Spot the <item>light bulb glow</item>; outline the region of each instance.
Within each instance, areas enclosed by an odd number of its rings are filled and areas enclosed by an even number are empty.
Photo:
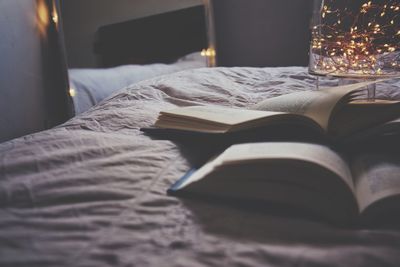
[[[339,76],[352,75],[368,76],[371,75],[384,75],[396,73],[400,73],[400,1],[388,0],[382,4],[378,4],[374,1],[355,3],[350,7],[346,4],[348,1],[325,0],[317,21],[312,28],[312,38],[310,48],[310,71],[317,74],[330,74]]]

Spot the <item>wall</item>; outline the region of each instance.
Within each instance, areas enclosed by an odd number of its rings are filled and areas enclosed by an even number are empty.
[[[218,65],[223,66],[253,66],[257,67],[272,66],[308,65],[308,57],[311,14],[312,12],[312,0],[212,0],[212,5],[214,13],[214,18],[216,39],[217,61]]]
[[[50,0],[20,0],[16,1],[0,0],[0,92],[0,142],[51,127],[63,122],[71,115],[71,103],[67,93],[68,87],[65,62],[62,47],[58,46],[61,42],[61,36],[58,32],[55,24],[51,19],[51,12],[54,2]]]
[[[93,45],[96,31],[101,26],[165,12],[179,9],[202,4],[202,0],[62,0],[62,14],[63,18],[66,47],[68,58],[68,63],[69,67],[96,67],[96,57],[93,51]]]

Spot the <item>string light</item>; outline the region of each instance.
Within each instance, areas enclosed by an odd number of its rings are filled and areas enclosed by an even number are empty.
[[[377,0],[365,2],[361,1],[347,5],[348,1],[325,0],[321,9],[318,15],[317,22],[312,29],[312,37],[310,54],[311,58],[310,63],[310,71],[317,74],[343,76],[350,75],[357,76],[390,75],[400,71],[400,4],[398,0],[377,1]]]
[[[203,49],[201,52],[201,56],[208,57],[215,57],[216,54],[214,49],[212,48],[206,48],[208,49]]]
[[[69,94],[71,97],[75,97],[76,95],[76,90],[74,88],[70,88],[69,90]]]
[[[214,48],[212,47],[208,47],[210,48],[204,49],[201,52],[201,56],[205,57],[207,61],[207,66],[210,67],[215,67],[216,65],[216,52]]]
[[[52,12],[52,19],[55,24],[58,25],[59,18],[58,15],[57,11],[54,5],[54,8]]]

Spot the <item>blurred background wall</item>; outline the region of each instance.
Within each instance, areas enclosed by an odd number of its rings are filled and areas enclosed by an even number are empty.
[[[312,9],[312,0],[211,0],[214,13],[217,57],[217,64],[220,66],[251,66],[255,67],[276,66],[306,66],[308,63],[308,55],[310,35],[310,25]]]
[[[62,41],[61,20],[55,20],[60,1],[44,0],[20,0],[16,1],[0,0],[0,9],[3,13],[0,17],[0,93],[0,142],[49,128],[59,124],[71,117],[73,113],[71,99],[68,94],[68,88],[67,71]]]
[[[96,56],[93,51],[93,46],[95,39],[95,34],[98,28],[102,26],[161,13],[198,5],[202,5],[202,0],[62,0],[61,7],[64,25],[64,30],[68,62],[69,67],[96,67]]]

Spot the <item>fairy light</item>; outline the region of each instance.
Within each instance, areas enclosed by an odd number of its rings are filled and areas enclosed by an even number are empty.
[[[71,97],[75,97],[76,95],[76,90],[74,88],[70,88],[69,90],[69,94]]]
[[[328,74],[340,76],[353,75],[367,76],[371,75],[390,75],[400,71],[400,2],[397,0],[388,0],[384,3],[375,1],[360,2],[359,4],[351,4],[347,7],[336,0],[325,0],[319,15],[318,24],[313,26],[312,30],[310,71],[317,74]]]
[[[57,11],[55,7],[55,5],[51,15],[53,22],[57,25],[58,25],[59,19]]]
[[[208,47],[210,48],[204,49],[201,52],[201,56],[205,57],[207,61],[207,66],[211,67],[215,67],[216,65],[216,52],[214,48],[212,47]]]
[[[216,54],[214,49],[212,48],[206,48],[208,49],[203,49],[201,52],[201,56],[208,57],[215,57]]]

